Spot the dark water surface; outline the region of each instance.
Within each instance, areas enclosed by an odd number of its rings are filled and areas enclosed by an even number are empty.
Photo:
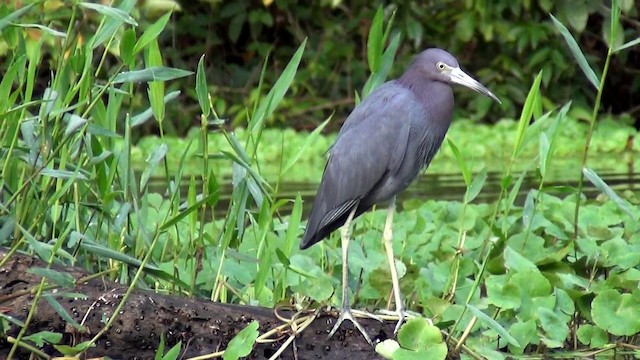
[[[421,176],[407,189],[398,196],[398,207],[401,208],[404,199],[462,201],[465,191],[465,185],[461,173],[441,174],[432,174],[428,173]],[[299,193],[304,201],[304,214],[308,213],[319,184],[304,182],[285,182],[280,184],[277,198],[284,199],[294,199]],[[619,193],[626,191],[640,192],[640,173],[631,171],[626,173],[606,172],[595,172],[612,188]],[[544,186],[546,192],[559,196],[568,195],[575,192],[578,182],[578,174],[557,177],[552,181],[547,181]],[[488,203],[496,200],[500,191],[500,183],[503,173],[489,172],[485,184],[480,193],[474,201],[476,203]],[[215,209],[216,215],[224,215],[227,209],[233,188],[230,182],[220,185],[220,199]],[[537,176],[532,172],[525,177],[516,202],[522,204],[529,190],[538,188],[540,184]],[[150,180],[150,190],[159,193],[165,193],[166,185],[166,179],[159,178]],[[585,179],[583,192],[591,199],[601,193],[589,181]],[[292,210],[293,202],[281,209],[281,214],[286,215]],[[182,194],[186,196],[188,179],[183,180],[181,190]],[[514,183],[520,174],[516,173],[513,180]]]

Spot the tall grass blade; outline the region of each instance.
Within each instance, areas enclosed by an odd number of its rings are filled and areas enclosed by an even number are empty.
[[[116,75],[113,81],[114,84],[121,83],[137,83],[157,81],[167,81],[192,75],[193,72],[177,68],[163,67],[158,66],[156,67],[152,67],[141,70],[130,71],[122,72]]]
[[[294,154],[288,161],[281,172],[281,173],[285,173],[293,167],[300,157],[307,149],[308,147],[316,141],[322,131],[330,121],[332,116],[330,116],[321,124],[310,134],[306,137],[305,141],[300,148],[295,150]]]
[[[636,39],[628,42],[617,48],[613,50],[613,53],[617,53],[618,52],[626,49],[637,45],[640,44],[640,37]]]
[[[595,89],[598,89],[600,81],[598,77],[594,71],[589,64],[578,44],[567,28],[551,14],[550,15],[554,24],[564,38],[569,47],[569,48],[581,69]]]
[[[382,6],[379,6],[372,22],[369,32],[367,46],[367,57],[370,71],[374,73],[378,72],[380,66],[383,46],[383,18],[384,12]]]
[[[250,130],[253,133],[262,128],[263,121],[268,118],[278,106],[292,82],[296,73],[306,46],[307,39],[305,39],[299,47],[272,88],[264,99],[261,101],[251,119]]]
[[[0,20],[0,32],[6,27],[12,23],[17,19],[19,18],[31,9],[35,4],[34,2],[14,11],[10,14],[1,19]]]
[[[588,180],[600,191],[602,192],[618,206],[622,210],[630,216],[630,218],[634,219],[639,215],[634,213],[629,204],[623,199],[605,182],[590,168],[583,168],[583,173]]]
[[[137,54],[140,51],[144,48],[152,41],[156,39],[165,28],[172,13],[173,12],[168,12],[160,18],[154,23],[145,30],[136,43],[133,49],[133,55]]]
[[[542,77],[542,71],[540,71],[536,77],[530,89],[524,104],[519,121],[516,135],[516,139],[512,156],[512,162],[515,160],[516,156],[521,150],[527,127],[529,124],[533,115],[535,105],[540,94],[539,89]]]

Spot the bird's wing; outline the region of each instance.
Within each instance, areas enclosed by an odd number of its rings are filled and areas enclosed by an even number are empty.
[[[413,97],[406,89],[393,83],[387,83],[367,97],[350,115],[343,126],[332,148],[308,222],[304,237],[300,245],[302,249],[306,248],[321,240],[344,223],[350,211],[382,181],[397,161],[402,161],[409,133],[410,121],[403,121],[405,114],[403,108],[413,101]]]

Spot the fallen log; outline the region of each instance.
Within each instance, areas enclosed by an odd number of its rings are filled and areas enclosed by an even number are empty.
[[[53,295],[72,318],[83,327],[79,330],[72,326],[46,301],[41,298],[25,335],[47,330],[63,334],[60,344],[72,346],[91,339],[105,326],[105,319],[117,316],[111,327],[83,354],[84,358],[108,357],[114,359],[153,359],[162,335],[165,339],[165,350],[182,341],[181,360],[222,351],[236,334],[254,320],[259,322],[259,332],[263,334],[279,326],[285,325],[273,335],[274,342],[256,343],[248,359],[269,359],[285,345],[285,349],[277,359],[377,359],[381,358],[350,323],[346,322],[332,339],[327,339],[327,334],[336,318],[326,313],[320,313],[310,325],[291,339],[294,330],[277,316],[273,309],[213,302],[207,300],[160,294],[149,290],[134,289],[119,314],[113,313],[127,291],[127,287],[100,277],[89,277],[87,272],[81,268],[52,265],[52,269],[69,275],[75,279],[75,287],[66,289],[51,287],[45,293]],[[30,309],[42,277],[28,271],[34,267],[46,267],[46,263],[39,259],[18,253],[13,253],[0,269],[0,311],[6,315],[24,322]],[[382,323],[364,317],[360,322],[375,340],[382,341],[392,336],[395,322]],[[0,358],[6,359],[12,346],[11,341],[17,337],[21,327],[6,321],[9,325],[0,339]],[[62,355],[51,345],[45,345],[41,350],[49,356]],[[21,347],[13,357],[19,359],[28,359],[31,352]],[[86,298],[78,297],[74,298],[56,297],[65,292],[85,294]],[[0,262],[8,255],[8,249],[0,249]],[[290,317],[294,313],[290,311],[282,311],[281,316]]]

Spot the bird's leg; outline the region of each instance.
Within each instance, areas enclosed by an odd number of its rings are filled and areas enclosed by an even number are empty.
[[[351,224],[357,208],[357,203],[351,211],[341,230],[342,260],[342,308],[338,319],[328,336],[328,339],[332,337],[340,326],[345,320],[350,320],[354,325],[358,329],[369,344],[373,345],[373,344],[369,336],[361,325],[354,318],[351,310],[348,295],[348,248],[350,240],[351,230]]]
[[[405,318],[407,315],[405,311],[401,297],[399,280],[396,266],[395,265],[395,260],[392,241],[392,232],[393,218],[395,210],[395,202],[396,198],[394,195],[390,201],[390,202],[383,232],[383,243],[385,248],[390,270],[393,289],[394,299],[396,307],[396,313],[398,316],[398,321],[394,333],[396,334],[403,323]]]

